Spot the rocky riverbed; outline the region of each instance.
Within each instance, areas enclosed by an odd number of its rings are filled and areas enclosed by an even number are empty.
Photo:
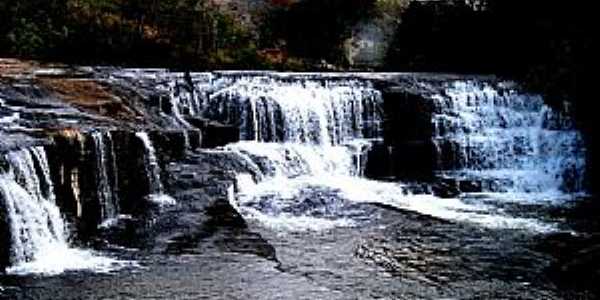
[[[479,299],[596,299],[600,267],[595,200],[586,194],[585,153],[580,135],[563,111],[555,111],[545,106],[541,97],[524,92],[518,85],[492,77],[433,74],[305,74],[250,72],[176,73],[163,70],[60,66],[10,60],[0,60],[0,248],[0,299],[79,299],[83,298],[174,299]],[[46,259],[47,249],[60,249],[93,263],[84,267]]]

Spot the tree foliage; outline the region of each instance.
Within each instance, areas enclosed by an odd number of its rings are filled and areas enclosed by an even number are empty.
[[[266,45],[284,42],[291,55],[312,59],[326,59],[332,62],[342,62],[342,41],[349,36],[351,27],[359,20],[370,15],[376,4],[377,0],[306,0],[302,1],[291,2],[285,5],[281,5],[271,13],[263,27],[262,40],[262,45]]]
[[[186,66],[190,68],[208,67],[227,63],[235,65],[241,55],[238,51],[245,54],[254,47],[249,33],[245,32],[236,21],[207,0],[24,0],[16,3],[0,3],[0,55],[7,55],[83,63],[99,63],[128,64],[142,66]]]

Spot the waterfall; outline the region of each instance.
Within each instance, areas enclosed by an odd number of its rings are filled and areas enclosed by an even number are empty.
[[[240,129],[240,142],[226,146],[223,150],[237,153],[240,159],[250,165],[251,176],[241,172],[237,177],[239,209],[246,217],[257,219],[264,223],[286,227],[315,229],[351,225],[352,221],[344,217],[336,218],[335,214],[344,206],[342,198],[335,191],[348,190],[348,182],[359,183],[358,178],[362,173],[362,158],[369,145],[369,140],[382,137],[382,96],[369,82],[356,80],[316,80],[312,79],[286,80],[260,76],[243,76],[235,79],[225,78],[215,84],[216,88],[208,93],[202,112],[205,117],[219,120],[227,124],[237,124]],[[324,203],[312,203],[310,199],[306,205],[301,204],[302,195],[322,199]],[[322,209],[328,211],[327,216],[319,215]]]
[[[536,231],[544,232],[555,229],[551,224],[544,224],[532,219],[512,217],[488,213],[491,208],[485,205],[464,203],[459,199],[441,199],[429,194],[412,194],[411,188],[401,183],[375,181],[360,177],[358,154],[354,147],[336,146],[325,147],[306,144],[283,143],[283,144],[248,141],[228,145],[222,149],[237,154],[239,159],[249,165],[246,170],[239,170],[236,179],[237,201],[229,199],[247,220],[256,220],[266,226],[281,230],[323,230],[341,226],[354,226],[362,222],[368,222],[376,218],[370,212],[355,209],[353,205],[364,203],[379,203],[446,219],[474,222],[490,227],[509,228],[529,228]]]
[[[100,213],[102,221],[117,217],[119,212],[118,184],[118,180],[116,164],[116,160],[112,138],[110,132],[92,132],[92,138],[94,142],[96,163],[95,169],[97,189],[97,195],[100,206]],[[112,180],[108,175],[111,170]]]
[[[54,202],[55,196],[45,151],[41,146],[27,149],[10,152],[4,157],[10,167],[8,173],[0,174],[0,200],[4,201],[10,232],[10,267],[6,268],[6,273],[15,274],[40,273],[45,274],[57,274],[67,270],[78,270],[83,269],[101,271],[109,271],[124,266],[124,262],[98,256],[91,252],[69,247],[67,231],[59,209]]]
[[[382,138],[382,95],[366,81],[342,80],[329,82],[303,79],[286,81],[263,77],[251,78],[242,76],[225,84],[211,94],[203,113],[226,123],[239,124],[243,141],[226,146],[222,150],[233,152],[250,168],[238,171],[237,182],[237,207],[244,216],[270,226],[289,229],[320,229],[338,226],[351,226],[372,217],[352,215],[352,205],[358,203],[380,203],[448,219],[476,222],[491,227],[524,227],[540,231],[552,230],[552,226],[533,219],[519,218],[491,213],[493,207],[480,203],[466,203],[459,199],[441,199],[427,193],[413,195],[411,188],[401,183],[379,182],[361,178],[365,153],[371,147],[370,139]],[[432,136],[428,136],[440,150],[438,160],[444,161],[444,155],[448,155],[444,143],[445,134],[458,138],[470,137],[471,144],[459,144],[452,149],[457,153],[456,166],[489,165],[490,170],[501,167],[483,160],[495,161],[485,151],[494,147],[473,147],[477,129],[490,133],[504,134],[501,130],[508,130],[508,135],[515,137],[510,128],[503,109],[485,108],[479,104],[474,113],[463,113],[460,106],[449,100],[461,98],[449,89],[445,94],[433,95],[435,109],[430,121],[436,126]],[[518,109],[515,123],[526,124],[530,118],[538,120],[540,115],[549,111],[532,95],[534,102],[516,97],[522,108]],[[453,120],[461,117],[471,123],[450,128],[444,126],[446,119]],[[485,124],[504,123],[493,130],[482,129]],[[544,162],[551,157],[559,155],[557,151],[541,158],[536,162]],[[530,107],[540,109],[534,113],[525,112]],[[506,94],[507,104],[513,96]],[[489,96],[487,90],[480,94]]]
[[[154,194],[162,194],[164,191],[160,176],[160,167],[156,155],[156,151],[152,144],[151,140],[146,132],[137,132],[136,136],[143,144],[145,152],[145,158],[144,156],[146,172],[149,182],[150,192]]]
[[[366,82],[353,80],[318,82],[320,81],[305,80],[286,82],[257,77],[259,78],[243,78],[226,88],[210,95],[207,114],[222,118],[229,118],[228,114],[240,114],[240,123],[241,139],[265,142],[281,142],[304,143],[323,145],[337,145],[358,138],[375,138],[380,137],[382,118],[379,107],[382,103],[381,94]],[[238,111],[230,112],[231,106]]]
[[[438,199],[430,195],[412,195],[410,189],[401,183],[374,182],[362,178],[366,154],[374,140],[383,140],[383,123],[391,121],[384,118],[382,93],[375,87],[374,80],[385,76],[343,76],[273,73],[225,73],[195,74],[190,78],[180,74],[172,74],[161,83],[162,88],[170,92],[171,115],[176,119],[200,118],[239,128],[240,142],[226,146],[222,150],[233,152],[251,168],[238,174],[239,209],[264,220],[265,213],[271,218],[276,215],[298,220],[298,215],[291,216],[287,210],[293,201],[285,195],[299,196],[309,190],[322,189],[313,198],[329,195],[357,202],[372,201],[410,208],[440,217],[478,222],[493,226],[510,226],[527,223],[529,227],[548,228],[529,220],[489,214],[491,208],[482,204],[472,205],[456,199]],[[419,145],[432,145],[424,154],[437,153],[430,159],[436,165],[434,170],[440,179],[454,179],[461,186],[479,186],[481,192],[495,192],[522,197],[569,195],[583,190],[585,152],[581,136],[565,115],[545,105],[541,96],[523,93],[516,84],[483,79],[451,79],[441,81],[425,77],[397,75],[397,89],[417,97],[405,100],[418,102],[409,111],[420,114],[416,124],[406,124],[402,126],[415,126],[414,135],[407,138]],[[302,220],[319,223],[322,217]],[[286,209],[272,209],[285,202]],[[386,98],[385,102],[403,100]]]
[[[161,112],[162,115],[168,118],[172,126],[176,128],[181,129],[184,136],[184,141],[186,149],[191,149],[188,129],[195,128],[185,118],[191,116],[195,117],[201,115],[201,111],[204,101],[204,92],[211,88],[212,74],[208,73],[194,73],[193,79],[186,79],[183,73],[171,73],[162,75],[166,77],[163,83],[156,86],[157,90],[164,92],[169,95],[168,100],[168,114]],[[120,76],[138,78],[148,76],[148,74],[120,74]]]
[[[370,82],[362,80],[322,80],[306,78],[292,80],[265,75],[263,76],[242,76],[238,78],[226,76],[218,79],[202,76],[194,84],[195,89],[191,93],[185,91],[181,79],[177,80],[162,88],[170,91],[174,118],[182,120],[184,114],[220,121],[225,124],[234,124],[240,126],[240,140],[251,140],[265,142],[283,142],[308,143],[326,145],[337,145],[356,138],[380,138],[382,129],[382,102],[381,93],[373,87]]]
[[[65,228],[58,209],[54,203],[54,192],[49,175],[49,171],[43,148],[34,148],[8,153],[7,159],[12,167],[12,174],[4,174],[1,179],[0,188],[4,197],[10,218],[12,241],[10,262],[15,265],[36,260],[43,255],[43,251],[54,248],[55,246],[66,247],[66,240]]]
[[[472,81],[459,81],[448,84],[443,94],[432,96],[436,112],[432,117],[434,132],[433,139],[438,148],[438,159],[442,176],[455,177],[465,180],[481,180],[484,191],[519,193],[562,192],[575,192],[582,191],[585,166],[585,150],[582,136],[574,127],[569,118],[545,105],[541,96],[525,94],[504,86]]]
[[[155,202],[161,205],[170,205],[175,204],[175,200],[167,195],[165,194],[164,187],[161,180],[160,172],[161,172],[155,149],[150,138],[146,132],[137,132],[136,136],[142,143],[144,147],[145,153],[144,157],[146,173],[148,179],[150,191],[149,199],[153,202]]]
[[[350,147],[338,146],[333,146],[323,147],[311,145],[288,143],[284,144],[272,143],[248,142],[240,142],[225,147],[226,150],[232,151],[244,156],[246,161],[251,161],[256,165],[255,169],[261,170],[260,177],[283,177],[292,178],[307,175],[319,175],[334,174],[346,176],[352,176],[357,175],[355,163],[357,154]]]

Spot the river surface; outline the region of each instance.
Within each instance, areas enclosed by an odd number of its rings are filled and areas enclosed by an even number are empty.
[[[353,211],[349,218],[355,221],[351,226],[335,226],[318,230],[302,228],[297,230],[258,221],[250,221],[249,229],[252,235],[226,230],[200,240],[176,244],[164,251],[155,245],[130,248],[104,246],[100,253],[124,261],[136,261],[131,266],[108,272],[67,272],[54,276],[0,276],[1,297],[8,299],[359,299],[479,299],[483,298],[554,299],[566,299],[574,293],[561,291],[547,279],[544,270],[552,259],[534,250],[535,240],[541,234],[530,228],[512,229],[489,228],[470,222],[453,222],[379,204],[352,204],[344,208],[344,212]],[[520,211],[523,218],[533,214],[539,216],[550,210],[549,206],[513,204],[512,210],[504,204],[506,211]],[[167,214],[184,217],[179,208],[172,206]],[[317,193],[326,194],[326,191],[312,190],[311,194]],[[364,215],[372,216],[367,220]]]
[[[400,75],[383,90],[378,78],[316,74],[186,74],[141,70],[107,73],[103,82],[131,88],[143,102],[148,124],[128,129],[99,127],[95,118],[87,130],[65,130],[53,137],[53,144],[35,146],[19,145],[0,158],[0,218],[8,226],[0,227],[0,238],[11,245],[1,245],[6,272],[0,276],[0,299],[584,299],[594,299],[591,295],[556,286],[548,271],[556,260],[541,245],[551,236],[573,237],[578,234],[562,213],[585,195],[586,152],[582,135],[564,112],[547,106],[540,95],[532,95],[512,83],[485,78]],[[48,111],[30,91],[7,105],[0,121],[5,130],[51,126],[37,123]],[[220,143],[192,150],[192,131]],[[62,113],[46,121],[58,122]],[[179,132],[182,144],[173,143]],[[5,97],[18,98],[13,91]]]

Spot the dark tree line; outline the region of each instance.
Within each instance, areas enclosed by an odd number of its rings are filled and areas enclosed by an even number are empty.
[[[557,95],[564,91],[558,91],[574,83],[572,76],[577,68],[587,66],[586,59],[592,58],[591,48],[595,38],[594,14],[593,3],[581,0],[570,1],[514,0],[486,0],[486,10],[474,10],[462,1],[412,2],[402,17],[402,22],[397,29],[396,38],[388,55],[388,68],[410,70],[505,74],[526,77],[532,83],[555,81],[560,81],[564,83],[558,90],[550,90],[551,94]],[[538,78],[543,74],[557,78]],[[547,73],[544,69],[553,71]]]
[[[325,59],[330,62],[339,64],[344,62],[342,47],[343,42],[350,34],[350,28],[361,19],[369,17],[375,6],[375,0],[306,0],[292,3],[288,5],[281,5],[270,13],[262,27],[262,45],[276,44],[283,42],[286,48],[292,55],[309,59]]]
[[[195,68],[232,64],[243,62],[255,63],[252,57],[247,57],[254,47],[250,34],[246,32],[229,16],[223,13],[207,0],[23,0],[14,2],[0,1],[0,55],[53,60],[67,62],[97,64],[104,63],[123,65],[152,66],[185,66]]]
[[[342,43],[349,35],[351,26],[362,18],[369,17],[376,0],[305,0],[301,1],[273,0],[260,1],[262,8],[259,16],[241,16],[252,18],[257,24],[243,24],[234,12],[228,12],[218,1],[208,0],[22,0],[12,2],[3,0],[0,4],[0,55],[61,61],[74,63],[182,67],[198,69],[217,68],[242,68],[249,69],[283,67],[269,65],[261,55],[261,49],[274,49],[305,62],[304,68],[309,68],[324,59],[332,63],[343,63]],[[233,1],[244,7],[244,0]]]

